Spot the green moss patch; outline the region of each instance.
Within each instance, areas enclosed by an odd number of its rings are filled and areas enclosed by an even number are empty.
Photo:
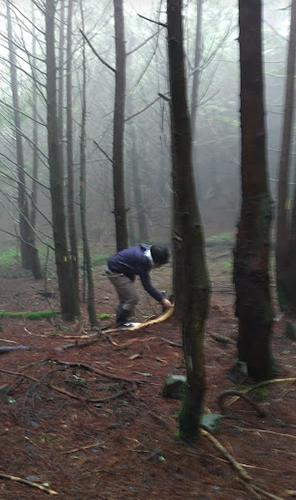
[[[3,311],[4,310],[0,311],[0,318],[6,317],[15,318],[26,318],[32,320],[38,320],[54,316],[62,314],[61,313],[61,311],[56,310],[50,311],[46,311],[26,312],[11,312]]]

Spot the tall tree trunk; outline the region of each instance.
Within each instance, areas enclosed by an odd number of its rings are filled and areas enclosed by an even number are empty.
[[[67,112],[67,162],[68,184],[68,215],[69,235],[71,254],[71,259],[74,281],[77,293],[79,297],[79,277],[78,254],[78,250],[76,226],[75,208],[74,201],[74,183],[73,160],[73,141],[72,96],[72,9],[73,2],[70,0],[68,7],[67,34]]]
[[[205,258],[203,232],[195,191],[192,161],[192,145],[189,114],[187,105],[186,84],[183,47],[182,13],[182,0],[168,0],[167,7],[168,45],[171,99],[172,143],[173,165],[175,182],[174,211],[178,214],[177,219],[180,223],[179,228],[179,243],[182,248],[183,262],[183,271],[186,285],[184,307],[182,314],[182,331],[187,380],[186,394],[179,417],[179,428],[181,438],[192,441],[198,439],[202,412],[205,386],[204,355],[203,346],[204,338],[203,333],[205,320],[207,316],[209,301],[209,282]]]
[[[50,173],[50,187],[52,208],[53,230],[54,245],[62,312],[63,316],[66,320],[72,320],[81,313],[79,311],[78,300],[73,275],[71,263],[69,259],[66,234],[63,189],[63,167],[60,160],[59,149],[59,138],[57,124],[56,72],[55,53],[54,18],[55,12],[55,0],[46,0],[46,57],[47,79],[46,83],[47,93],[47,116],[48,138],[49,167]]]
[[[287,70],[285,97],[285,104],[282,134],[281,153],[279,171],[278,196],[277,219],[276,250],[276,272],[277,290],[280,309],[290,315],[295,315],[296,302],[295,297],[296,291],[293,287],[295,283],[295,271],[296,265],[293,247],[295,235],[289,230],[291,222],[291,231],[294,224],[291,221],[290,207],[288,191],[291,143],[293,124],[295,100],[295,66],[296,44],[296,0],[292,0],[289,43],[288,49]]]
[[[16,144],[16,152],[18,168],[18,203],[20,226],[20,241],[22,264],[23,268],[31,270],[35,279],[40,279],[42,276],[38,254],[35,244],[35,234],[30,222],[29,210],[26,189],[26,184],[25,169],[22,137],[20,113],[19,102],[19,94],[17,74],[17,67],[15,49],[13,42],[13,35],[10,2],[7,0],[7,26],[10,68],[14,113],[14,117]]]
[[[255,0],[239,0],[239,6],[241,89],[241,112],[242,150],[241,167],[242,201],[241,212],[234,255],[234,280],[236,292],[236,313],[239,325],[238,348],[238,356],[240,361],[246,363],[249,376],[256,380],[269,378],[272,373],[272,365],[270,349],[270,343],[273,319],[273,314],[270,295],[269,258],[271,214],[271,207],[269,191],[267,182],[266,163],[264,108],[262,63],[262,39],[261,35],[262,11],[261,1]]]
[[[31,199],[30,216],[30,220],[33,230],[36,228],[37,204],[38,176],[39,170],[38,141],[38,126],[37,122],[38,116],[37,109],[38,103],[37,88],[35,78],[33,76],[32,101],[33,127],[33,157],[32,182]],[[36,36],[35,19],[35,7],[32,3],[32,18],[33,40],[32,53],[33,51],[33,58],[37,57],[36,56],[36,46],[37,40]]]
[[[143,201],[141,180],[139,170],[139,162],[137,152],[135,126],[134,124],[130,124],[130,132],[131,146],[130,155],[131,171],[132,189],[135,206],[136,215],[138,228],[138,233],[139,241],[143,242],[148,241],[148,224]],[[132,110],[132,106],[130,109]]]
[[[85,42],[83,38],[82,55],[82,64],[83,78],[81,94],[82,98],[81,134],[80,141],[80,203],[81,225],[84,261],[84,266],[86,270],[88,287],[87,302],[89,321],[92,326],[98,326],[98,321],[95,308],[95,303],[94,286],[92,269],[91,256],[88,241],[86,218],[86,112],[87,114],[86,105],[86,65]],[[82,23],[84,32],[84,20],[82,4],[82,0],[81,1],[80,6]]]
[[[57,112],[58,122],[59,144],[59,151],[61,164],[62,164],[64,168],[65,145],[65,133],[64,126],[65,104],[64,106],[65,98],[65,94],[64,90],[65,86],[65,23],[65,0],[60,0],[60,21],[59,38],[58,61],[58,80],[57,84],[58,90],[58,107]],[[73,2],[69,2],[69,8],[71,8],[70,5]]]
[[[116,231],[116,242],[118,251],[127,247],[128,242],[124,185],[124,123],[125,101],[126,71],[126,54],[124,32],[123,0],[114,0],[115,37],[116,61],[116,71],[114,118],[113,141],[113,174],[114,196],[114,211]]]
[[[197,130],[196,119],[198,107],[199,90],[201,69],[200,70],[202,47],[202,12],[203,0],[196,0],[196,14],[195,53],[194,68],[192,88],[191,101],[191,110],[190,114],[191,118],[191,124],[193,144],[192,152],[193,162],[193,166],[195,174],[196,188],[198,201],[201,197],[200,174],[198,160],[197,147],[196,143],[197,137]]]

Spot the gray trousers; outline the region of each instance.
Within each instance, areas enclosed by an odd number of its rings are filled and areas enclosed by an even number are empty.
[[[140,297],[133,283],[128,277],[123,274],[118,273],[114,273],[107,269],[106,273],[110,281],[115,288],[119,298],[119,303],[123,309],[128,311],[133,315],[136,304],[140,301]]]

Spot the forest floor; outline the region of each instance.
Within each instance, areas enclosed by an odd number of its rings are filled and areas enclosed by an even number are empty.
[[[133,331],[102,332],[95,337],[88,327],[86,309],[82,304],[82,321],[65,324],[56,316],[52,320],[3,317],[1,321],[0,347],[24,346],[29,348],[1,353],[0,374],[1,461],[0,470],[0,500],[23,499],[39,500],[50,492],[65,500],[125,500],[130,499],[243,500],[255,498],[289,498],[289,491],[296,491],[296,386],[295,381],[296,343],[283,336],[284,322],[279,316],[275,322],[272,343],[273,354],[279,371],[278,379],[251,394],[265,414],[260,416],[246,401],[234,397],[225,399],[226,415],[222,418],[220,431],[214,436],[249,476],[249,481],[242,480],[227,458],[204,433],[198,443],[191,445],[181,441],[177,436],[180,401],[161,396],[164,380],[168,374],[184,374],[180,324],[173,316],[164,322]],[[237,322],[233,312],[234,299],[229,262],[213,254],[208,257],[212,286],[211,305],[205,333],[205,354],[206,382],[205,411],[221,413],[217,397],[225,390],[238,389],[227,375],[236,359]],[[21,312],[59,309],[58,296],[46,300],[40,293],[45,283],[34,281],[29,275],[14,279],[0,279],[0,310]],[[112,317],[101,322],[103,328],[115,319],[116,296],[102,268],[95,268],[95,278],[97,314],[109,313]],[[136,283],[142,298],[137,312],[139,321],[161,313],[160,307]],[[152,272],[152,283],[170,293],[171,267]],[[56,293],[56,282],[53,275],[47,289]],[[217,340],[217,335],[226,337],[225,341]]]

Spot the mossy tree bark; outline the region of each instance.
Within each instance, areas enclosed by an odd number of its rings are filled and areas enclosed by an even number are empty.
[[[236,313],[239,325],[238,348],[238,354],[239,360],[247,363],[248,375],[257,380],[270,378],[272,372],[272,365],[270,349],[270,341],[272,329],[273,315],[270,292],[269,263],[271,212],[270,196],[267,182],[265,136],[264,106],[262,64],[262,39],[261,34],[262,12],[261,2],[257,0],[240,0],[239,4],[241,91],[241,119],[242,147],[241,170],[242,202],[240,220],[238,227],[236,247],[234,253],[234,280],[236,292]]]
[[[183,46],[182,11],[182,0],[168,0],[167,5],[168,46],[171,101],[172,152],[173,157],[174,221],[178,225],[174,230],[175,237],[178,241],[180,262],[182,266],[184,279],[184,287],[181,313],[182,317],[182,331],[187,380],[185,397],[179,417],[179,429],[181,438],[190,441],[195,441],[199,436],[201,414],[202,415],[205,386],[204,356],[203,345],[204,339],[203,332],[208,310],[210,289],[205,257],[203,230],[196,197],[194,182],[192,160],[192,144],[189,115],[187,101]]]

